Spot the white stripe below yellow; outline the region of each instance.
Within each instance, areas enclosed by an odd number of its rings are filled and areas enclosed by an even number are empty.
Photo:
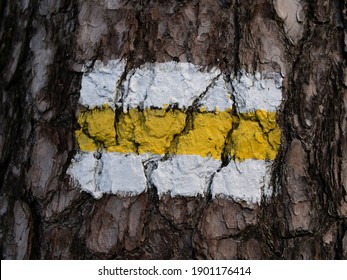
[[[200,195],[204,196],[210,191],[213,197],[221,195],[254,203],[259,203],[263,194],[263,190],[267,190],[270,173],[268,169],[271,165],[271,161],[257,160],[251,159],[236,163],[232,161],[219,171],[222,161],[211,158],[192,155],[177,155],[164,161],[162,157],[155,156],[113,153],[105,153],[101,154],[89,152],[82,152],[77,154],[69,168],[68,172],[82,189],[90,193],[96,198],[100,198],[104,194],[115,194],[123,196],[134,196],[146,191],[150,185],[147,179],[156,187],[159,195],[184,196],[191,197]],[[157,166],[146,178],[144,166],[148,163],[149,159],[156,162]]]

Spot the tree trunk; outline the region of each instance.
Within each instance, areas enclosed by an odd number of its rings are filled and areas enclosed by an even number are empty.
[[[347,136],[346,8],[344,1],[275,0],[239,1],[206,0],[146,1],[107,0],[87,1],[20,1],[1,2],[0,111],[0,194],[1,252],[4,259],[347,259]],[[281,102],[273,112],[264,112],[253,90],[256,84],[259,91],[280,92]],[[219,90],[230,93],[230,111],[218,112],[217,106],[210,112],[208,106]],[[159,109],[151,95],[156,90],[164,97],[166,88],[179,92],[182,84],[184,89],[181,97],[172,93],[173,102]],[[260,197],[250,196],[243,189],[253,184],[252,174],[256,171],[271,182],[262,184]],[[200,174],[182,161],[187,153],[198,162],[204,160],[210,164]],[[118,161],[138,162],[137,169],[128,177],[129,168],[122,169],[110,159],[117,157]],[[213,144],[205,154],[206,130],[198,131],[199,121],[212,131]],[[119,80],[111,80],[112,98],[104,94],[109,89],[101,81],[116,74]],[[78,173],[87,158],[93,162],[93,169]],[[257,146],[250,153],[246,139],[251,133]],[[159,114],[164,122],[173,117],[173,123],[160,130]],[[188,106],[181,103],[190,93],[197,94]],[[271,135],[278,130],[281,134],[279,148]],[[241,170],[248,160],[258,167]],[[165,134],[166,140],[152,135],[153,130]],[[280,91],[271,90],[271,85],[280,82]],[[204,185],[202,191],[194,189],[195,183]],[[105,176],[108,164],[113,165],[109,176]],[[164,145],[153,148],[158,138]],[[277,119],[279,130],[276,122],[264,123],[273,117]],[[181,80],[173,80],[177,69]],[[146,96],[136,103],[141,91]],[[236,186],[243,195],[238,194],[230,185]],[[156,124],[150,126],[151,113]],[[248,97],[243,96],[244,92],[253,93]]]

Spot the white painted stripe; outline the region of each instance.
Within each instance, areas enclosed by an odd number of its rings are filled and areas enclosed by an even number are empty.
[[[234,91],[236,105],[238,112],[245,113],[261,109],[272,112],[275,112],[280,105],[282,100],[282,82],[283,80],[280,74],[272,72],[268,73],[262,73],[256,72],[255,75],[248,73],[244,70],[240,70],[238,78],[232,78],[232,84]]]
[[[87,71],[88,67],[92,62],[88,63],[83,67],[82,72],[86,72],[83,74],[82,81],[79,103],[86,107],[90,108],[99,107],[108,104],[114,109],[114,101],[116,97],[116,92],[117,84],[125,70],[125,66],[126,64],[125,60],[111,60],[106,64],[100,61],[95,61],[93,66],[93,70],[89,73]]]
[[[194,101],[203,93],[204,93],[213,82],[221,73],[219,69],[214,68],[209,71],[201,71],[201,67],[195,65],[190,63],[185,63],[167,62],[165,63],[144,64],[139,68],[134,69],[128,74],[124,85],[123,108],[138,108],[136,107],[147,108],[154,107],[161,108],[165,105],[171,105],[175,104],[180,108],[184,109],[192,105]]]
[[[204,195],[207,191],[208,186],[212,175],[221,165],[221,161],[206,157],[205,158],[194,155],[177,155],[167,160],[158,162],[158,167],[151,175],[151,179],[158,191],[159,196],[165,194],[169,194],[172,196],[191,196]]]
[[[226,83],[223,75],[220,75],[217,80],[214,81],[212,85],[208,90],[206,94],[199,103],[199,108],[203,108],[207,111],[211,112],[216,111],[223,111],[232,110],[233,102],[231,98],[232,89],[230,83]]]
[[[100,61],[96,61],[91,72],[83,75],[80,99],[80,104],[90,108],[107,104],[114,108],[116,103],[126,111],[130,108],[148,108],[153,107],[160,108],[175,104],[182,109],[189,108],[198,97],[202,95],[199,105],[209,111],[215,111],[217,107],[219,111],[224,111],[232,108],[231,92],[234,91],[237,109],[242,113],[263,109],[274,113],[281,103],[282,95],[281,88],[283,79],[280,74],[271,72],[261,74],[257,71],[254,75],[241,70],[238,77],[230,77],[232,82],[226,82],[226,76],[218,69],[204,70],[199,66],[189,63],[168,62],[164,63],[147,63],[138,68],[130,70],[117,93],[117,85],[121,82],[121,78],[124,73],[126,62],[122,60],[112,60],[105,64]],[[88,67],[83,67],[85,72]]]
[[[237,200],[242,200],[254,203],[258,203],[261,201],[262,191],[266,197],[270,195],[268,183],[269,184],[272,161],[248,159],[247,160],[240,162],[231,161],[228,165],[215,174],[211,187],[212,196],[223,195],[231,197]]]
[[[131,154],[105,153],[79,152],[75,156],[67,171],[67,172],[83,190],[92,194],[96,198],[100,198],[104,194],[117,194],[125,196],[132,196],[137,195],[143,192],[147,189],[147,183],[142,163],[143,157]]]
[[[267,191],[270,174],[269,169],[272,163],[261,160],[247,160],[236,163],[232,161],[228,165],[217,172],[221,165],[221,161],[206,157],[202,157],[194,155],[177,155],[166,160],[155,155],[140,155],[113,153],[105,153],[99,154],[100,159],[97,159],[97,155],[91,152],[81,152],[76,155],[67,172],[83,190],[90,193],[96,198],[100,198],[104,194],[116,194],[122,196],[131,196],[138,195],[147,190],[147,181],[143,167],[143,163],[149,160],[157,162],[157,168],[153,170],[149,177],[152,183],[157,189],[159,197],[165,194],[167,194],[173,197],[177,196],[192,197],[199,195],[204,196],[207,194],[209,186],[211,186],[211,192],[213,197],[220,195],[257,204],[261,201],[262,193],[267,196],[271,194]]]

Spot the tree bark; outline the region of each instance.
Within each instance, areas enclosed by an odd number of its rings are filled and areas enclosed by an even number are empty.
[[[0,244],[2,259],[347,259],[347,129],[346,5],[344,1],[277,0],[237,1],[206,0],[170,1],[122,1],[103,0],[73,1],[65,0],[23,1],[1,2],[0,111]],[[79,99],[83,72],[82,67],[86,62],[100,60],[106,62],[114,59],[126,59],[125,74],[146,63],[187,62],[209,69],[216,67],[226,76],[237,76],[242,68],[251,73],[270,71],[283,75],[282,103],[278,113],[278,120],[281,131],[281,144],[273,165],[271,181],[272,195],[251,207],[242,201],[223,196],[183,197],[159,196],[156,189],[150,181],[148,190],[136,196],[105,195],[98,200],[77,188],[67,171],[78,149],[74,133],[78,129]],[[231,159],[223,155],[223,164],[227,165]]]

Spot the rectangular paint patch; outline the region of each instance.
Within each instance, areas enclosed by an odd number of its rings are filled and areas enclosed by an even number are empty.
[[[277,123],[276,111],[281,103],[282,95],[282,77],[276,73],[257,73],[251,74],[241,69],[236,77],[232,76],[227,77],[217,68],[207,70],[194,64],[173,62],[161,63],[148,63],[125,73],[126,64],[125,60],[112,60],[106,64],[96,61],[91,72],[85,66],[83,75],[80,101],[81,111],[78,117],[80,128],[74,133],[79,149],[69,167],[67,172],[81,189],[90,193],[96,198],[100,198],[103,194],[138,195],[153,186],[157,189],[159,196],[166,194],[173,196],[203,196],[207,193],[211,193],[213,197],[220,195],[259,204],[263,195],[268,193],[272,161],[276,156],[280,143],[281,132]],[[225,155],[232,159],[227,166],[222,166],[222,159]]]

